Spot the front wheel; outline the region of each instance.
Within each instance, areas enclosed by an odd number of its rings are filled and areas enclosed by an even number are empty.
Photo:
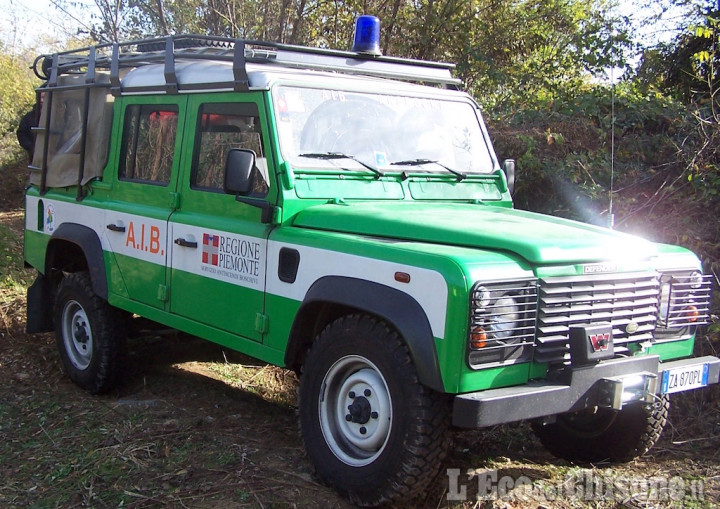
[[[544,425],[537,422],[533,423],[533,429],[544,446],[555,456],[572,461],[586,463],[594,463],[603,461],[626,462],[645,454],[658,440],[666,422],[669,409],[669,400],[667,395],[659,396],[650,404],[640,403],[629,404],[619,411],[608,409],[597,409],[558,416],[556,422]]]
[[[122,321],[117,310],[93,292],[91,280],[86,272],[68,274],[59,284],[55,300],[54,317],[57,344],[64,367],[71,380],[84,389],[93,394],[105,393],[113,388],[118,376],[120,359],[124,350],[125,338]]]
[[[445,397],[422,386],[419,382],[409,351],[397,334],[384,323],[366,315],[350,315],[332,322],[318,337],[307,355],[301,376],[299,410],[300,426],[306,449],[318,477],[354,503],[366,506],[374,506],[401,498],[407,499],[418,493],[437,475],[447,450],[449,408]]]

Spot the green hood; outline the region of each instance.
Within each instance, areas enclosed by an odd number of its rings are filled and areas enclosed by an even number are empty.
[[[657,254],[654,244],[637,237],[579,222],[512,209],[473,204],[462,204],[403,202],[360,202],[345,204],[328,204],[313,206],[299,213],[294,220],[294,226],[339,232],[415,241],[471,247],[512,252],[534,264],[590,262],[647,258]]]

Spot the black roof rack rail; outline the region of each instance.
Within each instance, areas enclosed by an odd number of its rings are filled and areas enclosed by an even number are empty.
[[[121,71],[151,64],[164,64],[165,85],[160,88],[167,93],[177,93],[181,90],[176,71],[176,60],[212,60],[232,62],[233,82],[202,83],[202,89],[229,88],[236,90],[247,90],[249,83],[246,65],[249,62],[301,69],[317,70],[395,79],[403,81],[427,83],[456,89],[461,80],[451,77],[454,64],[381,56],[377,57],[346,51],[298,46],[264,41],[237,39],[227,37],[200,35],[174,35],[116,43],[106,43],[37,57],[33,66],[36,75],[47,82],[47,87],[58,87],[58,76],[66,74],[87,74],[84,86],[95,84],[94,74],[96,69],[110,70],[110,89],[116,96],[123,93],[120,76]]]

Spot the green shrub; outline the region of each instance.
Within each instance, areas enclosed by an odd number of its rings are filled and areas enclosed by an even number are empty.
[[[20,118],[30,109],[35,99],[34,87],[37,85],[37,81],[33,76],[28,64],[22,57],[9,54],[0,43],[0,136],[17,129]]]

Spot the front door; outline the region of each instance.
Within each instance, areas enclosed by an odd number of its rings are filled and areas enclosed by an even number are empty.
[[[249,149],[255,151],[257,164],[253,172],[253,192],[246,197],[259,202],[276,199],[273,165],[266,151],[268,136],[261,93],[245,93],[240,96],[236,94],[220,94],[211,100],[197,96],[189,98],[186,147],[192,147],[192,156],[185,157],[180,184],[181,206],[171,217],[171,285],[170,312],[252,340],[261,341],[268,324],[263,316],[267,243],[271,227],[261,221],[262,208],[237,201],[234,196],[223,191],[225,161],[228,151],[233,148]]]
[[[132,300],[166,310],[167,300],[166,268],[168,257],[168,220],[178,201],[177,189],[181,145],[182,121],[187,98],[167,96],[161,98],[139,97],[129,97],[123,104],[120,121],[123,128],[123,136],[120,148],[116,154],[118,172],[113,191],[114,200],[108,204],[104,219],[106,237],[111,247],[127,296]],[[122,296],[125,291],[117,289]]]

